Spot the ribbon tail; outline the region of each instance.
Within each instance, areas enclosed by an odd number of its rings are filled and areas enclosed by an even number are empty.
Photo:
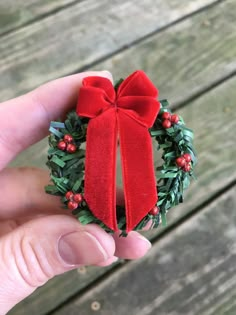
[[[122,164],[123,185],[124,189],[126,212],[126,228],[127,232],[133,230],[138,223],[142,220],[155,205],[158,198],[157,193],[153,159],[152,142],[148,129],[127,115],[121,110],[118,111],[118,127],[120,139],[121,160]]]
[[[114,231],[118,231],[116,215],[116,159],[117,137],[117,121],[115,109],[110,109],[99,116],[90,120],[87,129],[86,149],[85,166],[85,199],[93,215],[100,220],[107,226]]]

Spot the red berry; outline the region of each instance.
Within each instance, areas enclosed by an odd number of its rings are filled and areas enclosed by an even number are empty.
[[[73,144],[68,144],[66,149],[68,153],[75,153],[76,151],[76,146]]]
[[[82,202],[83,198],[82,194],[78,194],[80,193],[76,194],[75,194],[73,198],[74,201],[78,203],[78,204]]]
[[[153,207],[150,211],[149,214],[155,216],[159,213],[159,208],[157,206]]]
[[[74,195],[75,194],[71,191],[68,191],[65,195],[66,199],[68,200],[72,200]]]
[[[179,156],[176,160],[176,164],[180,167],[184,167],[186,165],[186,161],[182,155],[180,158]]]
[[[186,162],[189,162],[187,163],[191,162],[191,155],[187,153],[183,155],[184,158]]]
[[[186,164],[183,168],[183,169],[185,172],[189,172],[191,169],[191,165],[190,164]]]
[[[173,124],[177,124],[179,121],[179,116],[177,114],[173,114],[171,117],[171,121]]]
[[[61,140],[61,142],[60,140],[58,144],[57,145],[58,149],[59,149],[63,151],[66,149],[67,145],[65,142]]]
[[[170,120],[165,119],[162,123],[163,128],[167,129],[171,127],[171,123]]]
[[[162,119],[165,120],[170,120],[171,118],[171,114],[168,112],[164,112],[162,115]]]
[[[71,143],[73,141],[73,137],[71,135],[67,134],[64,136],[64,141],[67,143]]]
[[[74,201],[69,201],[67,206],[69,206],[67,207],[71,210],[75,210],[78,206],[78,203]]]

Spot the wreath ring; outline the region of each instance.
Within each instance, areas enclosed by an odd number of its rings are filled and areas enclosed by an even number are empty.
[[[158,200],[156,204],[148,213],[134,228],[134,230],[141,230],[148,222],[152,222],[150,228],[157,228],[162,221],[162,226],[166,226],[166,213],[173,207],[183,202],[183,191],[189,187],[191,178],[195,178],[194,173],[194,168],[196,164],[196,154],[193,145],[193,131],[186,127],[182,117],[172,113],[167,100],[160,100],[160,110],[153,125],[149,130],[150,136],[154,138],[157,142],[157,150],[162,150],[162,158],[164,163],[155,169],[158,195]],[[89,119],[78,116],[76,112],[72,111],[67,114],[67,118],[64,122],[52,121],[50,125],[49,145],[47,166],[50,170],[51,180],[53,184],[45,187],[46,193],[59,196],[65,209],[69,209],[81,224],[96,223],[108,233],[113,233],[114,231],[97,218],[90,209],[84,197],[85,154],[85,150],[82,144],[86,142],[86,136]],[[117,224],[122,236],[127,236],[126,225],[125,207],[116,205]],[[123,80],[121,78],[115,86],[116,89]]]

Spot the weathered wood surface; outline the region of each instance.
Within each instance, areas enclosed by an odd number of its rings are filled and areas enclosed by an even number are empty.
[[[8,33],[13,30],[21,27],[25,25],[33,22],[38,19],[40,19],[49,14],[55,13],[56,12],[75,2],[75,0],[49,0],[45,1],[35,0],[10,0],[6,1],[0,1],[0,35]]]
[[[136,2],[130,1],[112,1],[106,0],[94,1],[83,1],[44,19],[16,31],[4,37],[0,42],[0,63],[1,75],[5,79],[0,81],[0,99],[4,100],[20,94],[33,88],[46,81],[75,71],[114,53],[149,34],[169,25],[174,22],[211,4],[218,3],[218,0],[185,0],[181,1],[171,0],[167,1],[155,0],[149,0]]]
[[[93,69],[103,69],[110,70],[117,79],[127,75],[136,69],[144,69],[159,88],[160,94],[160,98],[167,98],[172,104],[176,105],[183,102],[207,89],[224,78],[236,73],[236,2],[233,0],[229,0],[215,6],[181,22],[147,39],[142,41],[138,44],[93,67]]]
[[[140,260],[131,262],[112,275],[81,297],[62,307],[57,311],[51,313],[51,315],[73,315],[77,314],[84,315],[94,314],[103,315],[159,315],[232,315],[236,313],[236,305],[235,300],[236,288],[236,187],[235,187],[191,219],[179,226],[172,232],[157,242],[147,256]],[[100,309],[95,312],[90,308],[94,300],[100,304]]]
[[[163,75],[159,76],[155,68],[151,66],[151,62],[144,58],[146,53],[151,51],[151,44],[148,40],[136,47],[140,48],[143,44],[143,49],[131,50],[114,57],[108,63],[113,73],[121,70],[130,71],[134,67],[142,68],[150,74],[158,84],[161,91],[166,87],[168,77],[168,90],[163,96],[170,94],[174,101],[174,95],[178,95],[178,90],[182,91],[182,100],[185,100],[194,88],[200,85],[202,90],[214,81],[216,76],[209,77],[205,69],[209,64],[218,69],[217,76],[224,76],[231,67],[234,60],[233,53],[229,56],[229,52],[235,51],[235,41],[226,34],[232,35],[232,33],[225,32],[225,28],[232,31],[233,23],[224,25],[223,21],[231,16],[232,22],[235,13],[233,1],[229,1],[219,6],[220,10],[215,8],[202,13],[172,28],[172,32],[168,30],[155,36],[155,42],[164,43],[168,52],[166,63],[160,62]],[[199,152],[200,163],[198,167],[198,182],[191,187],[184,204],[170,214],[169,225],[173,223],[175,219],[180,217],[213,195],[235,179],[234,164],[235,148],[234,150],[235,137],[233,133],[227,135],[227,142],[226,136],[228,128],[234,131],[235,125],[234,99],[236,99],[235,80],[231,80],[210,93],[205,95],[190,106],[179,111],[186,119],[187,124],[195,130],[196,136],[196,146]],[[64,300],[77,292],[93,281],[102,274],[104,270],[89,268],[85,278],[83,275],[78,278],[76,271],[52,280],[47,286],[38,290],[33,297],[25,301],[15,314],[25,314],[27,309],[36,314],[42,314],[51,309]],[[198,39],[192,49],[188,51],[188,46],[183,44],[188,41],[189,33],[194,34]],[[211,49],[211,43],[216,45],[217,41],[212,34],[217,28],[217,35],[221,40],[219,49]],[[175,64],[176,73],[181,73],[181,77],[176,78],[172,74],[168,64]],[[182,34],[183,45],[175,48],[176,36]],[[41,145],[44,158],[46,151],[44,141]],[[36,156],[38,151],[30,151]],[[221,16],[216,12],[225,12]],[[185,76],[191,78],[191,80],[185,80]],[[52,288],[57,288],[55,293]],[[224,163],[218,163],[223,159]],[[179,28],[179,32],[174,31]],[[188,89],[184,89],[187,84]],[[207,121],[209,125],[205,126]],[[142,57],[138,57],[140,53]]]
[[[160,94],[160,98],[167,98],[173,104],[184,102],[194,95],[203,91],[236,71],[236,22],[236,4],[234,0],[230,0],[190,18],[146,40],[124,52],[118,54],[95,67],[92,69],[107,69],[111,71],[116,79],[125,76],[135,70],[140,68],[145,70],[159,88]],[[25,154],[20,156],[13,165],[19,164],[23,165],[26,163],[35,166],[44,166],[46,154],[47,141],[45,139],[35,147],[30,148],[26,153],[30,158],[25,161]],[[12,96],[16,93],[11,90]]]
[[[180,112],[185,118],[186,122],[195,130],[196,137],[195,142],[196,147],[199,153],[199,164],[197,169],[198,181],[192,184],[186,195],[185,203],[170,212],[168,216],[169,226],[186,214],[192,211],[195,207],[208,200],[219,191],[232,182],[236,180],[235,160],[236,150],[235,144],[236,140],[236,136],[234,132],[236,125],[235,98],[236,100],[236,78],[230,80],[183,108]],[[40,289],[28,300],[18,307],[17,315],[24,314],[26,309],[29,309],[37,314],[44,314],[46,310],[51,309],[62,301],[78,292],[108,270],[102,270],[98,268],[88,268],[86,276],[82,275],[78,278],[78,274],[74,271],[68,274],[54,279],[48,283],[45,287]],[[164,230],[160,228],[148,234],[151,239]],[[56,288],[54,293],[52,288]]]

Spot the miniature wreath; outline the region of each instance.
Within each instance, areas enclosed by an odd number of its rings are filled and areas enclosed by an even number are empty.
[[[136,71],[124,80],[120,79],[114,87],[107,78],[97,77],[88,77],[84,79],[80,90],[76,109],[68,113],[65,122],[52,121],[50,125],[49,145],[47,166],[49,167],[52,184],[45,187],[46,193],[60,196],[65,209],[72,211],[73,215],[83,224],[95,223],[110,233],[120,230],[122,236],[126,236],[129,231],[141,229],[151,221],[150,228],[157,228],[161,222],[166,226],[166,214],[169,209],[183,202],[183,192],[190,184],[196,162],[196,155],[193,145],[193,131],[186,127],[182,117],[172,113],[166,100],[157,101],[158,91],[143,71]],[[116,204],[116,157],[117,143],[120,146],[125,206]],[[152,138],[157,141],[157,150],[162,150],[162,158],[164,162],[161,167],[154,168]]]

